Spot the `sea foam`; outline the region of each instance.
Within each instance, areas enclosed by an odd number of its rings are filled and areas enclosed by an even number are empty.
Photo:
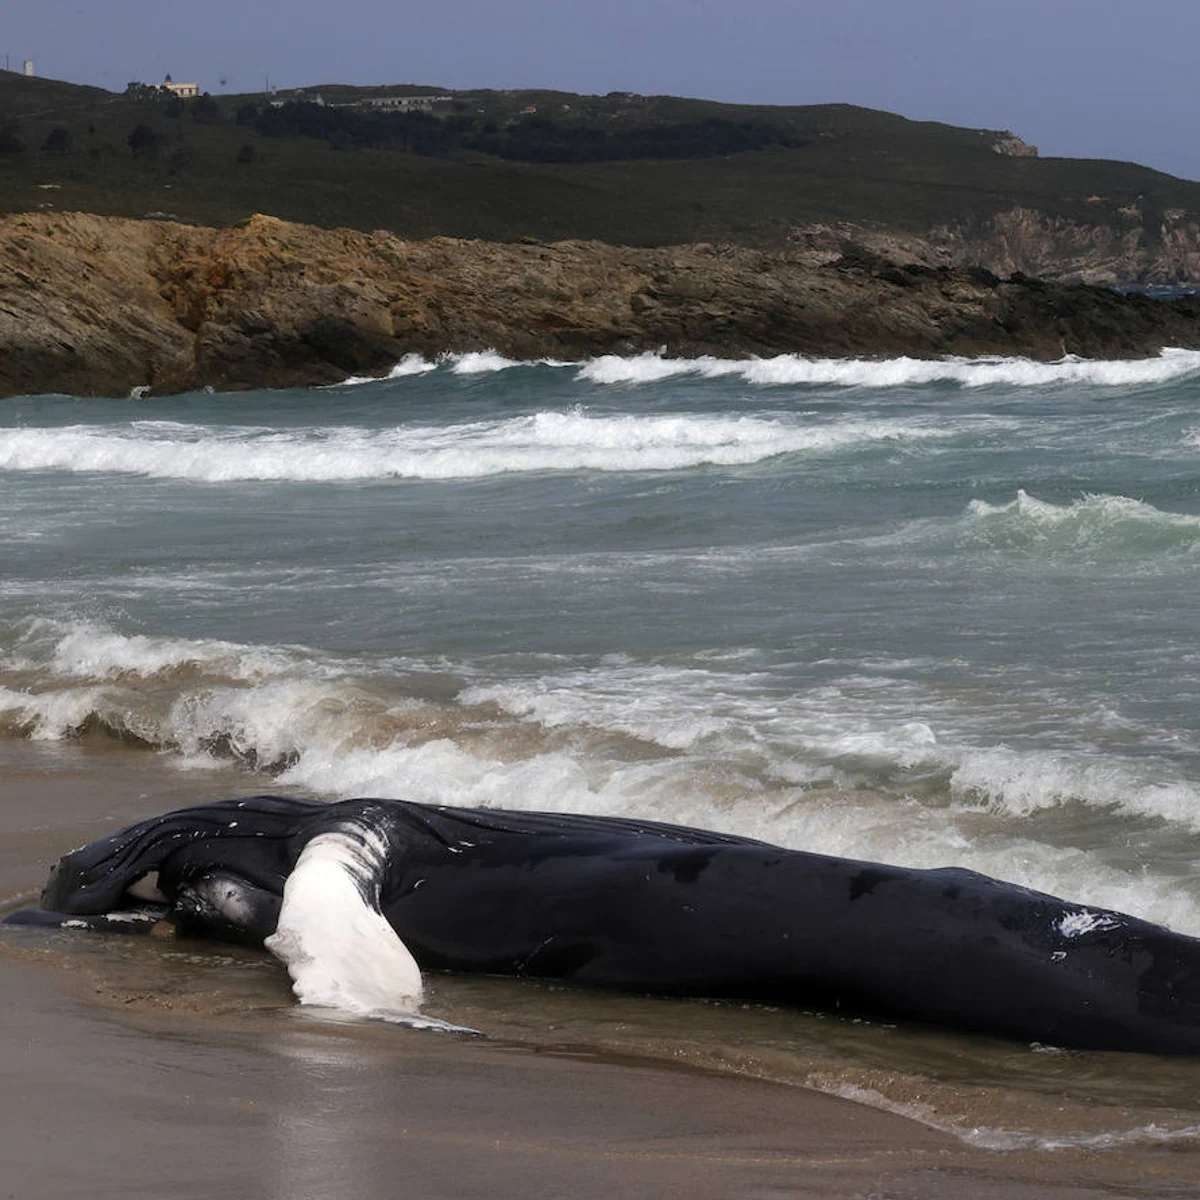
[[[347,387],[380,382],[380,378],[391,380],[426,374],[437,369],[439,363],[425,359],[422,355],[411,353],[406,355],[384,376],[351,376],[332,387]]]
[[[1112,494],[1087,494],[1064,505],[1044,501],[1020,489],[1013,501],[997,504],[975,499],[968,504],[962,535],[964,541],[977,547],[1030,552],[1056,552],[1103,556],[1107,561],[1122,556],[1142,558],[1154,554],[1193,554],[1200,550],[1200,515],[1165,511],[1138,499]]]
[[[442,354],[432,361],[417,353],[408,353],[385,376],[351,376],[332,387],[346,387],[399,379],[425,374],[441,369],[458,376],[487,375],[519,367],[536,367],[541,366],[562,367],[575,365],[570,363],[552,359],[526,360],[510,359],[489,348],[489,350]]]
[[[171,752],[192,766],[230,758],[276,775],[278,784],[335,796],[380,795],[443,804],[640,816],[733,832],[796,848],[925,867],[959,864],[1094,906],[1128,911],[1190,931],[1200,931],[1200,899],[1169,873],[1131,874],[1082,849],[1034,841],[1015,820],[1067,803],[1200,830],[1200,790],[1148,759],[979,744],[958,728],[971,712],[929,696],[916,683],[846,680],[782,694],[752,669],[656,664],[623,658],[586,666],[562,663],[544,674],[472,683],[451,700],[423,699],[396,689],[405,672],[428,673],[429,664],[394,662],[384,678],[304,648],[263,648],[83,631],[66,625],[56,642],[46,626],[20,656],[21,687],[10,683],[16,660],[0,661],[0,729],[40,739],[64,739],[97,729]],[[929,805],[906,796],[908,779],[942,782]],[[99,650],[85,653],[80,643],[96,634]]]
[[[970,1125],[942,1115],[936,1107],[920,1100],[894,1099],[874,1088],[822,1074],[811,1075],[805,1082],[811,1088],[855,1103],[893,1113],[931,1128],[945,1132],[975,1148],[996,1151],[1066,1151],[1079,1150],[1104,1151],[1140,1146],[1181,1144],[1187,1150],[1200,1141],[1200,1125],[1181,1125],[1174,1127],[1152,1123],[1142,1126],[1095,1131],[1071,1131],[1044,1134],[1022,1129],[1012,1129],[996,1126]]]
[[[58,428],[0,429],[0,470],[120,473],[214,483],[251,480],[331,482],[378,479],[453,480],[526,472],[573,471],[668,471],[704,466],[743,466],[786,454],[825,454],[886,443],[934,443],[955,435],[955,427],[920,418],[813,420],[800,416],[602,415],[576,409],[446,426],[407,426],[373,430],[350,427],[316,427],[287,431],[137,421],[116,429],[77,425]]]
[[[942,383],[971,388],[995,386],[1030,388],[1077,384],[1107,387],[1124,387],[1168,382],[1200,372],[1200,351],[1164,349],[1157,358],[1133,360],[1090,360],[1071,356],[1049,363],[1017,357],[955,358],[924,360],[904,357],[880,360],[810,358],[794,354],[734,361],[712,357],[674,358],[650,353],[629,357],[609,355],[596,358],[579,367],[578,378],[601,384],[648,384],[679,376],[710,378],[736,377],[748,383],[763,386],[805,385],[874,388],[892,388]]]
[[[632,355],[607,354],[575,362],[552,359],[521,360],[506,357],[493,350],[447,353],[432,361],[418,354],[408,354],[382,379],[398,379],[440,369],[461,376],[488,374],[518,368],[551,368],[571,370],[577,380],[600,385],[648,385],[675,378],[718,379],[730,378],[761,387],[802,386],[850,388],[894,388],[941,384],[968,388],[991,387],[1039,388],[1072,385],[1103,387],[1152,386],[1200,373],[1200,351],[1166,348],[1155,358],[1121,360],[1087,359],[1069,355],[1055,361],[1044,362],[1016,356],[950,357],[932,360],[903,357],[884,359],[810,357],[797,354],[731,359],[708,355],[688,358],[653,351]],[[336,387],[378,382],[380,377],[352,376]]]

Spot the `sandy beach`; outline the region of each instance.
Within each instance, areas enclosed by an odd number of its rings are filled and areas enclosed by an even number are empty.
[[[0,1161],[6,1197],[256,1194],[281,1197],[370,1196],[744,1196],[981,1197],[1200,1194],[1200,1172],[1188,1142],[1097,1150],[987,1151],[910,1119],[798,1087],[657,1061],[533,1045],[500,1038],[462,1038],[379,1025],[316,1019],[292,1006],[282,970],[264,956],[198,945],[147,946],[147,940],[9,930],[0,942],[5,1023]],[[79,841],[146,813],[207,797],[259,790],[265,781],[231,772],[180,772],[158,756],[116,748],[3,744],[0,887],[8,908],[38,886],[47,862]]]

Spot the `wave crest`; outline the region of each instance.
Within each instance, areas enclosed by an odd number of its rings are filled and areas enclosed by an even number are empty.
[[[1167,382],[1200,372],[1200,350],[1164,349],[1157,358],[1141,360],[1091,360],[1068,356],[1056,362],[1045,363],[1018,357],[951,358],[939,360],[923,360],[904,357],[880,360],[811,358],[789,354],[762,359],[730,360],[711,357],[671,358],[652,353],[626,357],[606,354],[580,366],[577,377],[598,384],[648,384],[679,376],[714,378],[738,377],[746,383],[763,386],[800,385],[887,388],[936,384],[953,384],[969,388],[994,386],[1043,387],[1077,384],[1108,387],[1146,385]]]
[[[429,373],[437,369],[439,363],[425,359],[421,354],[411,353],[404,356],[390,371],[386,376],[351,376],[332,387],[346,387],[380,382],[380,379],[392,380]]]
[[[1140,500],[1118,495],[1090,494],[1063,506],[1038,499],[1021,489],[1013,501],[998,505],[975,499],[967,506],[965,540],[985,548],[1031,552],[1073,552],[1145,556],[1167,553],[1194,553],[1200,545],[1200,516],[1164,511]]]
[[[544,673],[497,681],[403,659],[375,668],[299,647],[268,647],[124,635],[100,627],[42,622],[11,651],[0,650],[0,734],[47,740],[103,735],[169,752],[188,764],[230,760],[274,774],[281,784],[338,796],[378,794],[435,803],[631,815],[734,832],[797,848],[929,867],[955,863],[1093,905],[1129,911],[1184,929],[1200,928],[1200,900],[1167,871],[1148,879],[1109,865],[1086,850],[1033,840],[1026,818],[1071,803],[1161,822],[1180,832],[1200,830],[1200,790],[1153,760],[978,743],[960,729],[964,713],[911,683],[852,678],[782,694],[749,666],[660,665],[619,658],[589,665],[555,664]],[[986,821],[994,837],[965,836]]]
[[[493,349],[444,354],[432,361],[410,352],[382,379],[393,380],[441,369],[461,377],[524,368],[550,367],[574,370],[576,379],[600,385],[644,385],[679,377],[710,379],[735,378],[754,386],[824,386],[858,388],[890,388],[945,384],[970,388],[1000,386],[1028,388],[1080,385],[1103,387],[1147,386],[1176,380],[1200,372],[1200,351],[1167,348],[1151,359],[1101,360],[1067,356],[1057,361],[1042,362],[1022,357],[951,357],[934,360],[900,357],[888,359],[822,358],[789,353],[764,358],[728,359],[712,356],[683,358],[650,351],[634,355],[602,355],[578,363],[552,359],[522,360],[507,358]],[[335,387],[380,382],[380,377],[352,376]]]
[[[790,453],[827,453],[890,442],[934,441],[953,436],[955,430],[917,419],[846,419],[830,422],[807,422],[801,417],[678,415],[596,415],[579,408],[448,426],[413,426],[374,430],[349,427],[314,427],[291,431],[241,427],[213,427],[161,421],[135,421],[122,428],[103,429],[84,425],[0,430],[0,470],[130,474],[214,483],[257,480],[330,482],[379,479],[449,480],[479,478],[509,473],[565,471],[669,471],[704,466],[743,466]]]

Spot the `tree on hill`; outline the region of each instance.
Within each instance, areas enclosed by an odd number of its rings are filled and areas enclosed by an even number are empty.
[[[152,159],[156,158],[160,148],[162,139],[158,133],[150,127],[144,124],[139,124],[130,133],[127,140],[134,157],[140,159]]]
[[[72,135],[67,128],[59,126],[52,129],[43,142],[41,148],[44,153],[64,155],[72,144]]]
[[[24,150],[24,146],[19,135],[19,127],[15,121],[0,121],[0,154],[7,155],[19,154]]]
[[[193,167],[195,162],[195,153],[188,144],[180,144],[173,149],[167,159],[168,171],[173,175],[181,174]]]
[[[286,137],[291,131],[289,124],[280,109],[273,106],[269,106],[261,111],[254,124],[257,132],[263,137]]]
[[[197,122],[207,124],[215,124],[221,120],[221,109],[217,101],[208,93],[204,93],[191,104],[191,116]]]

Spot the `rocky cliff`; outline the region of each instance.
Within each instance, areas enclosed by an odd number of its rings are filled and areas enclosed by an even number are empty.
[[[161,393],[211,386],[219,389],[329,383],[353,373],[384,372],[403,355],[492,348],[508,356],[571,358],[662,349],[673,354],[738,356],[787,352],[839,356],[1022,354],[1049,360],[1070,353],[1094,357],[1150,356],[1166,345],[1200,347],[1200,302],[1157,303],[1097,289],[1019,279],[1003,281],[984,271],[930,266],[896,245],[885,255],[829,231],[837,246],[798,243],[782,254],[704,244],[645,250],[584,242],[502,244],[440,238],[410,243],[387,234],[326,230],[258,216],[237,228],[217,230],[170,223],[66,214],[13,216],[0,220],[0,393],[124,394],[139,386]]]
[[[982,228],[974,231],[958,227],[940,227],[928,238],[938,260],[954,265],[976,263],[1004,276],[1016,272],[1061,281],[1108,285],[1189,283],[1200,280],[1200,226],[1194,214],[1170,207],[1156,213],[1144,211],[1143,207],[1132,203],[1112,214],[1112,220],[1092,223],[1045,215],[1035,210],[1017,207],[997,215]]]
[[[978,266],[1006,278],[1016,272],[1056,282],[1117,286],[1194,283],[1200,280],[1200,219],[1180,208],[1167,208],[1153,214],[1133,203],[1098,216],[1095,223],[1051,215],[1018,206],[976,224],[939,225],[923,237],[849,223],[817,224],[794,229],[789,244],[808,253],[810,261],[832,262],[841,255],[841,246],[848,238],[898,262],[938,267]]]

